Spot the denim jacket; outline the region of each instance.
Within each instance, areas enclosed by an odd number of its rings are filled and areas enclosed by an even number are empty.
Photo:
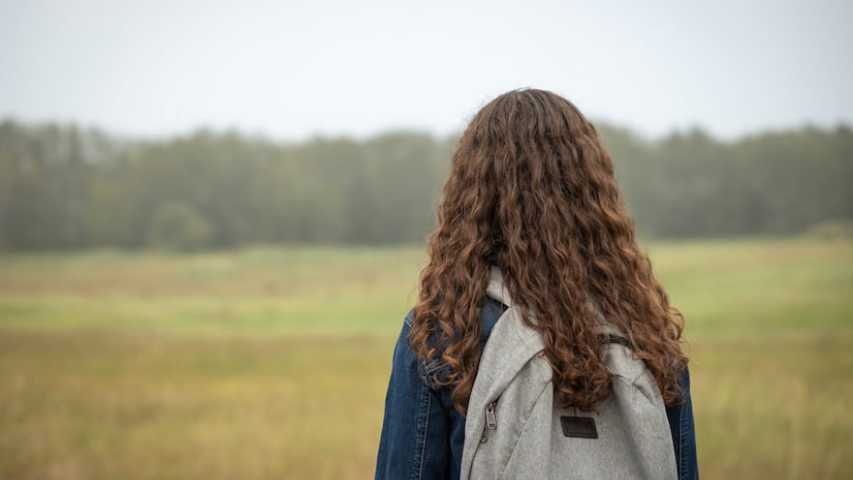
[[[465,416],[455,410],[448,388],[436,386],[436,379],[446,372],[447,366],[438,361],[421,362],[409,346],[408,337],[413,316],[412,310],[405,318],[400,335],[394,348],[392,369],[385,402],[385,409],[375,473],[375,480],[459,480],[465,429]],[[670,426],[680,480],[698,480],[695,436],[690,388],[689,372],[686,368],[680,379],[684,394],[681,403],[667,408],[667,416]],[[481,348],[485,344],[492,329],[506,307],[493,299],[487,298],[481,312]]]

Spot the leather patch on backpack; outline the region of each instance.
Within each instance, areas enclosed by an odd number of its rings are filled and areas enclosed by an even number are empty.
[[[562,429],[564,436],[571,438],[582,438],[597,439],[598,437],[597,431],[594,418],[590,417],[568,416],[561,416],[560,418]]]

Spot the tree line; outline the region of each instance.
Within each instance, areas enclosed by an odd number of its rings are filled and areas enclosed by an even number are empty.
[[[392,131],[364,139],[318,137],[291,144],[233,131],[199,130],[187,135],[153,140],[128,139],[70,124],[28,124],[7,120],[0,122],[0,250],[45,250],[112,246],[128,248],[153,247],[186,250],[229,247],[254,243],[310,242],[356,244],[380,244],[422,241],[434,225],[433,213],[449,164],[455,140],[415,131]],[[662,138],[645,139],[624,128],[602,123],[597,124],[612,158],[628,204],[642,235],[667,238],[796,233],[823,222],[853,219],[853,133],[847,124],[831,128],[804,127],[749,135],[730,142],[717,140],[699,128],[674,132]]]

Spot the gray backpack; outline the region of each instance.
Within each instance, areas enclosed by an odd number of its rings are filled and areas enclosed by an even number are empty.
[[[503,286],[500,270],[493,266],[487,295],[509,306],[494,327],[482,354],[478,372],[468,404],[461,469],[461,480],[502,479],[677,479],[674,451],[663,401],[654,378],[641,361],[633,356],[628,343],[615,328],[602,322],[601,333],[615,341],[603,343],[607,365],[613,376],[613,393],[597,407],[597,414],[559,408],[554,402],[551,367],[543,355],[544,348],[540,334],[524,324]]]

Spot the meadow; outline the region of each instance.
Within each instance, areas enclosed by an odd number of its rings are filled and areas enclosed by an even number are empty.
[[[416,299],[418,272],[424,261],[422,247],[345,247],[289,246],[191,254],[110,251],[0,255],[0,479],[253,479],[257,478],[364,479],[372,476],[392,348],[405,314]],[[853,413],[853,243],[800,237],[647,243],[658,275],[687,320],[686,347],[690,356],[702,478],[853,478]]]

